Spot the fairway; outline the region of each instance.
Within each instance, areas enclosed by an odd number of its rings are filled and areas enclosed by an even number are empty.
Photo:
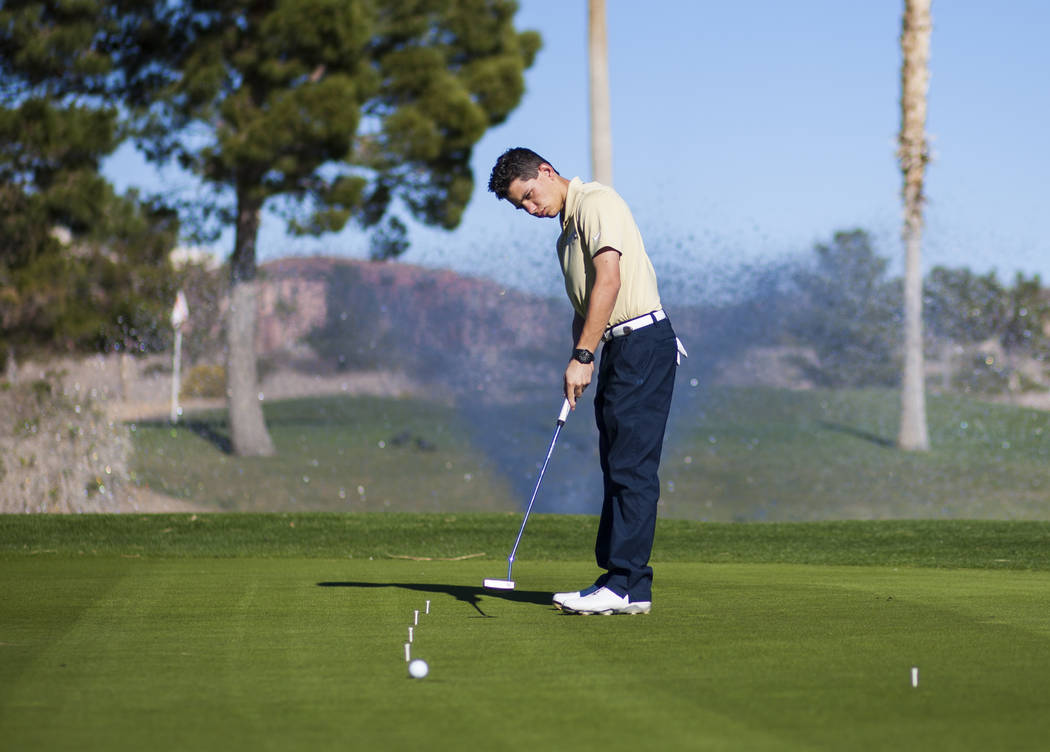
[[[1043,412],[949,396],[929,396],[932,451],[920,454],[890,451],[897,429],[899,395],[894,390],[792,391],[780,389],[681,386],[661,465],[661,517],[714,522],[784,522],[859,519],[946,519],[1047,520],[1050,514],[1046,467],[1050,457],[1050,437]],[[229,429],[224,410],[190,416],[177,429],[160,422],[133,425],[135,483],[217,512],[492,512],[518,510],[529,497],[553,429],[555,406],[545,399],[501,408],[474,408],[469,412],[424,399],[329,396],[265,403],[266,418],[279,452],[274,458],[240,458],[228,453]],[[567,420],[539,497],[537,511],[597,514],[595,489],[601,489],[590,405]]]
[[[140,553],[81,555],[62,546],[16,554],[9,546],[0,563],[0,672],[0,728],[5,750],[366,749],[688,749],[735,750],[950,749],[955,750],[1044,749],[1050,730],[1050,630],[1046,618],[1050,571],[747,563],[658,562],[653,614],[646,616],[588,617],[562,615],[549,605],[550,592],[584,582],[595,573],[589,561],[522,558],[516,565],[517,591],[484,592],[480,580],[506,571],[498,555],[455,561],[355,557],[156,555],[144,535]],[[427,679],[408,679],[404,651],[416,609],[420,611],[411,651],[431,664]],[[911,667],[919,667],[919,686],[911,687]]]

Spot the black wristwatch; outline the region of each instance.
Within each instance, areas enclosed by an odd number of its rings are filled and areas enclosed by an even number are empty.
[[[572,358],[582,364],[591,364],[594,360],[594,354],[589,350],[581,348],[574,349]]]

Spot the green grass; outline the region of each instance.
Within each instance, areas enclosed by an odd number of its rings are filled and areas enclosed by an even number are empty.
[[[835,519],[1050,519],[1050,431],[1045,412],[955,398],[929,397],[930,453],[904,453],[893,448],[897,430],[898,395],[891,391],[795,392],[767,389],[700,388],[680,385],[679,405],[672,416],[661,469],[663,517],[713,521],[805,521]],[[549,404],[523,404],[490,413],[491,425],[478,432],[457,409],[424,400],[359,397],[326,397],[265,404],[266,418],[279,453],[272,458],[237,458],[221,450],[228,434],[223,411],[194,416],[176,430],[158,423],[134,426],[136,482],[218,511],[487,512],[517,510],[526,499],[554,426]],[[538,503],[541,509],[556,509],[559,494],[574,490],[593,503],[577,511],[598,511],[600,482],[590,406],[572,416],[554,454]]]
[[[241,458],[228,453],[229,433],[224,410],[188,416],[183,424],[174,428],[163,422],[141,423],[133,425],[135,481],[154,490],[219,511],[382,511],[388,509],[420,511],[498,511],[518,508],[508,486],[485,454],[471,443],[463,417],[452,407],[419,399],[324,397],[266,403],[265,416],[277,453],[271,458]]]
[[[951,397],[931,396],[928,401],[931,452],[907,453],[894,449],[899,415],[899,394],[887,390],[789,392],[782,389],[703,389],[671,418],[671,432],[661,468],[663,513],[670,517],[728,521],[799,521],[828,519],[952,518],[1015,519],[1050,519],[1050,425],[1045,412]]]
[[[661,476],[664,487],[655,555],[654,613],[646,617],[569,617],[550,609],[550,592],[584,584],[594,577],[592,516],[539,514],[531,520],[515,564],[516,591],[485,592],[481,578],[505,576],[507,552],[520,521],[518,492],[457,411],[425,401],[326,397],[265,405],[277,457],[237,459],[221,449],[228,436],[222,412],[193,416],[177,430],[159,424],[134,426],[137,482],[217,510],[255,510],[270,514],[0,516],[0,736],[5,750],[185,750],[503,749],[906,750],[1043,750],[1050,729],[1050,621],[1050,525],[1049,446],[1043,413],[947,398],[930,398],[931,453],[905,454],[892,449],[898,410],[894,393],[706,389],[685,395],[672,420]],[[529,469],[549,437],[548,409],[522,405],[506,420]],[[407,678],[403,648],[412,616],[429,599],[433,608],[416,630],[415,654],[430,661],[431,675],[419,682]],[[574,417],[554,461],[589,462],[588,423]],[[920,687],[909,685],[912,666],[920,667]]]
[[[473,556],[494,561],[505,560],[521,521],[521,514],[415,514],[393,513],[351,514],[315,513],[287,514],[231,514],[33,516],[0,515],[0,560],[25,557],[54,558],[140,557],[145,558],[384,558],[414,556],[434,559]],[[998,521],[842,521],[811,523],[701,523],[684,520],[658,520],[655,560],[721,563],[768,563],[1050,570],[1050,522]],[[519,559],[563,561],[590,560],[597,518],[583,515],[532,514],[519,550]]]
[[[1045,613],[1050,584],[1050,525],[1042,523],[923,521],[743,525],[664,521],[659,528],[653,613],[643,617],[571,617],[550,609],[549,594],[594,577],[588,554],[595,518],[542,515],[530,523],[515,569],[516,591],[484,592],[481,579],[505,574],[504,556],[520,521],[518,515],[304,515],[0,516],[0,736],[5,750],[208,750],[483,749],[926,750],[1042,750],[1050,732],[1050,627]],[[414,613],[432,604],[415,629],[413,653],[428,660],[432,673],[420,682],[407,678],[403,648]],[[394,558],[463,556],[484,551],[486,556],[455,561]],[[920,668],[919,687],[910,686],[911,667]]]

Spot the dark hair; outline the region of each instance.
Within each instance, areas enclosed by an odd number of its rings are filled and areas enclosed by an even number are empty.
[[[510,185],[515,179],[528,180],[537,177],[540,165],[550,163],[532,150],[521,147],[507,149],[498,159],[492,170],[488,186],[489,191],[495,193],[499,199],[506,199]]]

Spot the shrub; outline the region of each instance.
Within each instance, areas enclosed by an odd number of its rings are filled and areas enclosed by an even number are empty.
[[[226,372],[224,366],[203,364],[195,366],[188,371],[182,381],[180,396],[186,397],[220,398],[226,396]]]

